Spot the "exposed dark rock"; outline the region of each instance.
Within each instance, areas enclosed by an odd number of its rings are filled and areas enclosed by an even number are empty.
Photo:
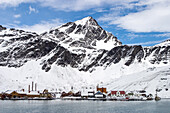
[[[19,67],[23,65],[26,61],[26,59],[31,59],[40,58],[46,55],[47,54],[53,49],[57,46],[56,43],[47,41],[48,40],[44,41],[40,39],[36,39],[38,40],[33,40],[32,42],[24,43],[22,46],[22,44],[19,46],[14,46],[9,49],[8,50],[4,52],[0,52],[0,64],[4,64],[2,63],[7,62],[8,66],[10,67],[14,66],[15,67]],[[20,63],[22,64],[17,64],[17,62],[13,62],[13,60],[18,61],[22,62]]]
[[[67,27],[73,23],[74,22],[69,22],[65,24],[60,27]]]
[[[74,31],[76,27],[76,25],[77,24],[73,23],[72,26],[67,29],[66,28],[66,33],[70,34],[70,33]]]
[[[101,60],[101,64],[111,65],[113,63],[115,64],[119,62],[120,60],[126,58],[124,57],[128,57],[130,59],[124,64],[128,66],[134,61],[135,57],[136,59],[137,57],[138,61],[142,61],[140,60],[144,57],[144,53],[141,46],[128,46],[124,45],[126,46],[120,46],[116,47],[109,51],[107,53],[106,57],[105,57]]]
[[[43,60],[42,64],[42,70],[47,72],[51,69],[52,65],[56,65],[64,67],[69,66],[76,68],[80,71],[88,71],[93,72],[97,66],[102,66],[107,67],[114,64],[118,63],[122,60],[124,61],[124,65],[129,66],[135,62],[139,63],[148,60],[152,64],[158,64],[162,62],[170,62],[170,46],[167,45],[163,46],[143,47],[139,45],[133,46],[129,46],[125,45],[121,46],[121,42],[113,35],[102,29],[95,20],[90,16],[85,25],[81,24],[77,25],[76,22],[70,22],[63,25],[57,29],[53,29],[40,35],[36,34],[37,33],[26,32],[22,30],[10,29],[13,32],[6,32],[0,36],[1,37],[0,41],[0,45],[4,50],[0,50],[0,66],[16,67],[20,67],[30,60]],[[110,50],[100,49],[95,48],[96,44],[100,41],[106,43],[111,40],[114,40],[115,42],[113,46],[117,46]],[[0,33],[2,30],[6,30],[6,28],[0,25]],[[81,34],[78,38],[73,35],[70,35],[70,33],[75,33],[76,35]],[[65,31],[61,28],[64,27]]]
[[[96,66],[99,66],[98,62],[100,61],[98,60],[102,60],[101,59],[106,52],[106,50],[99,50],[103,52],[97,56],[98,57],[93,58],[92,62],[88,65],[84,65],[81,69],[78,70],[80,71],[87,71],[92,68]],[[92,71],[91,70],[91,72],[92,72]]]
[[[136,58],[139,60],[137,61],[141,61],[141,60],[144,56],[144,52],[142,46],[133,46],[130,50],[129,54],[128,52],[129,60],[124,64],[128,66],[131,64],[132,64],[132,63],[135,59]]]
[[[78,54],[70,53],[67,49],[63,48],[65,47],[57,46],[55,50],[52,52],[56,52],[55,53],[52,57],[45,61],[44,62],[43,67],[42,65],[42,70],[43,68],[46,72],[50,70],[47,70],[52,67],[50,66],[54,63],[55,63],[60,66],[64,67],[68,65],[69,65],[74,68],[77,68],[78,67],[78,63],[79,65],[84,58],[85,56],[85,54],[81,54],[77,55]]]
[[[6,30],[6,27],[3,27],[1,24],[0,27],[0,31],[5,30]]]

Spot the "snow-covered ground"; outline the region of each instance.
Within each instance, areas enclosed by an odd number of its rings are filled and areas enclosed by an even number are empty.
[[[33,82],[38,84],[38,90],[48,89],[51,91],[70,91],[72,85],[75,92],[80,90],[80,91],[85,87],[91,87],[95,88],[97,85],[101,86],[106,87],[108,91],[113,90],[123,90],[127,91],[142,90],[146,90],[148,94],[150,93],[155,94],[156,92],[155,91],[157,88],[162,90],[157,94],[159,95],[163,98],[170,98],[170,70],[169,65],[165,66],[160,66],[150,65],[146,63],[133,63],[132,65],[128,66],[122,65],[123,61],[117,64],[114,64],[109,67],[105,68],[103,67],[99,67],[93,72],[92,73],[88,72],[79,71],[75,68],[76,69],[69,67],[70,66],[64,67],[58,66],[54,64],[49,72],[45,72],[45,71],[41,69],[41,60],[36,61],[32,60],[34,61],[30,61],[23,66],[19,68],[14,68],[0,67],[0,91],[13,90],[18,90],[23,89],[28,90],[28,85],[31,85],[32,80]]]
[[[106,87],[108,91],[113,90],[123,90],[128,91],[141,90],[145,90],[149,93],[155,94],[155,90],[158,89],[161,91],[157,93],[163,98],[170,98],[170,67],[169,60],[170,58],[169,53],[170,39],[162,43],[152,47],[147,47],[143,48],[139,46],[138,47],[122,46],[121,42],[113,35],[104,30],[99,26],[95,20],[90,17],[88,17],[81,20],[74,22],[68,23],[68,25],[61,26],[58,28],[51,29],[50,31],[40,35],[33,33],[9,29],[0,31],[0,50],[2,56],[0,70],[0,92],[8,90],[18,90],[23,89],[28,90],[28,85],[31,85],[32,81],[38,84],[38,90],[47,89],[51,91],[70,91],[72,86],[75,92],[81,90],[86,87],[90,87],[94,88],[98,85],[101,86]],[[66,64],[65,68],[58,64],[56,60],[60,59],[65,60],[72,56],[69,54],[74,54],[75,56],[82,55],[86,56],[81,58],[76,58],[81,60],[80,63],[77,63],[76,67],[71,67],[70,63],[72,58],[69,63],[64,61],[61,63]],[[49,66],[51,66],[50,70],[47,73],[43,68],[43,61],[49,64],[48,60],[54,56],[61,49],[57,50],[58,45],[59,46],[63,47],[57,57],[61,55],[58,59],[55,57]],[[29,55],[25,52],[21,55],[16,58],[14,56],[22,52],[24,47],[24,49],[29,49]],[[35,53],[39,53],[40,57],[26,57],[26,55],[30,56]],[[40,53],[47,52],[45,51],[49,49],[51,50],[42,57]],[[106,63],[100,64],[102,59],[106,59]],[[126,61],[130,61],[129,66],[125,65]],[[54,41],[54,47],[48,47]],[[61,54],[65,51],[71,56],[65,56],[68,54]],[[16,69],[13,64],[18,64]],[[42,52],[39,47],[39,46],[43,45],[41,48]],[[46,48],[46,45],[48,49],[42,49],[42,48]],[[119,50],[118,57],[116,55]],[[98,58],[100,54],[102,58]],[[114,60],[118,60],[114,64]],[[115,51],[110,51],[114,48]],[[39,40],[38,47],[37,45],[36,45]],[[84,69],[83,71],[79,71],[79,70]],[[72,29],[73,26],[76,29]],[[89,70],[86,68],[90,67]],[[108,55],[107,59],[105,57]]]

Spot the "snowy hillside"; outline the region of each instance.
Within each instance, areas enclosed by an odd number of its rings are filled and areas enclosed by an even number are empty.
[[[97,84],[106,87],[110,90],[116,89],[129,90],[139,90],[143,89],[153,94],[157,88],[162,89],[162,95],[166,96],[170,96],[166,94],[168,88],[170,88],[170,72],[169,66],[170,62],[170,44],[168,40],[152,47],[143,47],[139,45],[133,46],[122,45],[122,43],[113,35],[104,30],[92,17],[83,18],[85,19],[67,23],[57,28],[54,28],[40,35],[31,32],[27,32],[22,30],[10,29],[0,26],[0,91],[4,91],[8,89],[28,89],[28,85],[33,81],[38,83],[38,89],[47,89],[55,91],[69,91],[72,85],[75,91],[82,89],[82,87],[91,87],[95,88]]]

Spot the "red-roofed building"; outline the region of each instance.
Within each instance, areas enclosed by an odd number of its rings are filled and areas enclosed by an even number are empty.
[[[117,92],[118,91],[111,91],[111,96],[116,96]]]
[[[111,96],[125,96],[126,92],[125,94],[125,91],[111,91]]]

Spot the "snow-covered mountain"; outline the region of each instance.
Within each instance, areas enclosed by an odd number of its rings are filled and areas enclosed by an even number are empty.
[[[72,85],[75,90],[79,90],[83,87],[88,87],[90,86],[95,88],[97,84],[101,85],[108,88],[108,90],[118,89],[125,90],[139,90],[143,89],[154,94],[156,88],[165,89],[170,88],[170,74],[169,70],[170,52],[170,40],[168,40],[152,47],[143,47],[139,45],[133,46],[124,45],[112,34],[106,31],[91,17],[83,18],[85,19],[67,23],[57,28],[53,28],[46,32],[39,35],[32,32],[27,32],[22,30],[10,29],[0,26],[0,92],[9,89],[27,89],[27,86],[33,81],[38,83],[38,88],[41,89],[47,88],[51,90],[58,90],[62,91],[64,90],[69,91]]]

